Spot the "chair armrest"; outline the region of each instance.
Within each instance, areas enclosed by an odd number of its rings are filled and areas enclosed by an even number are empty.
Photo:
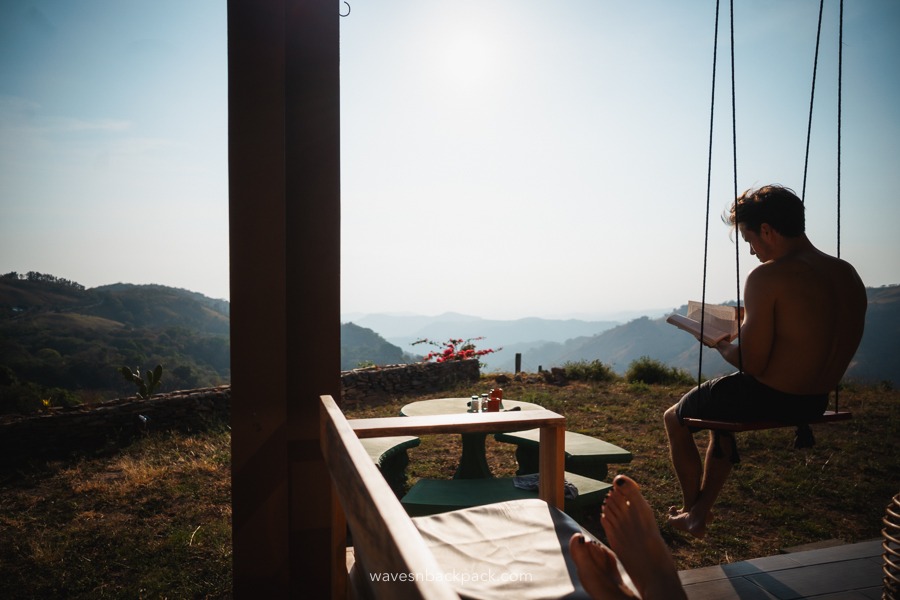
[[[321,412],[320,437],[323,456],[331,476],[334,495],[339,502],[332,505],[332,538],[331,542],[333,598],[347,598],[346,543],[346,525],[350,525],[354,546],[365,559],[365,567],[372,573],[431,575],[442,574],[441,569],[411,520],[351,428],[331,396],[320,396]],[[404,597],[440,600],[459,599],[447,581],[404,580],[384,581],[382,588],[388,597]]]

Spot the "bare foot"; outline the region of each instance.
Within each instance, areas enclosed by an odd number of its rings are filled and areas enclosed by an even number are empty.
[[[661,535],[652,509],[642,495],[636,482],[624,475],[618,475],[614,480],[614,485],[604,504],[602,516],[602,525],[613,550],[645,600],[682,599],[686,598],[672,557]]]
[[[690,511],[682,511],[675,514],[670,514],[668,518],[668,523],[672,528],[689,534],[699,539],[703,539],[706,533],[707,525],[711,520],[710,516],[702,518],[693,516]]]
[[[669,517],[668,521],[672,526],[672,527],[681,531],[687,531],[681,528],[681,519],[686,519],[689,521],[693,521],[690,516],[683,516],[690,514],[690,511],[684,508],[677,508],[673,506],[669,506]],[[706,534],[706,529],[716,518],[712,511],[709,511],[709,513],[706,517],[702,532],[698,535],[691,531],[686,532],[699,538],[703,538]],[[674,519],[675,523],[672,522]]]
[[[683,507],[679,508],[675,506],[669,506],[669,516],[673,517],[684,512],[688,512],[688,510]],[[706,518],[706,524],[708,525],[714,521],[715,521],[715,511],[711,510]]]
[[[587,540],[582,534],[574,534],[569,543],[569,548],[584,590],[595,600],[603,600],[607,599],[616,600],[634,598],[638,598],[624,583],[619,572],[615,555],[607,548],[599,543]]]

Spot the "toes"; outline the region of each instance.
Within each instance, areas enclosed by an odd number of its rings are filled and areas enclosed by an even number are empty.
[[[641,494],[641,487],[632,479],[625,475],[619,474],[613,480],[615,491],[620,492],[626,496],[626,498],[633,499]]]

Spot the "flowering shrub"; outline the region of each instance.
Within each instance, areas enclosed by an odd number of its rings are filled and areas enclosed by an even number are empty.
[[[440,349],[439,351],[431,351],[423,358],[423,362],[434,361],[439,363],[448,361],[472,359],[501,350],[503,348],[493,349],[476,349],[475,342],[484,339],[483,337],[477,337],[464,340],[452,338],[440,343],[426,338],[415,341],[412,345],[423,343],[427,343]]]

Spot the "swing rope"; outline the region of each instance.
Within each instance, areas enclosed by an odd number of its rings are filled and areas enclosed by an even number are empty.
[[[822,18],[824,7],[824,0],[820,1],[816,41],[810,99],[806,147],[804,165],[802,189],[800,198],[805,204],[805,196],[809,158],[812,126],[813,111],[815,92],[817,68],[821,33]]]
[[[733,163],[733,197],[737,198],[738,194],[737,189],[738,184],[736,122],[735,63],[734,22],[734,4],[732,0],[730,1],[731,64],[732,121]],[[737,214],[735,210],[734,228],[735,234],[735,269],[737,314],[741,315],[740,253],[740,233],[738,227]],[[743,360],[741,339],[742,319],[739,318],[737,335],[738,347],[738,370],[743,373]]]
[[[837,232],[836,237],[836,255],[839,260],[841,256],[841,155],[842,101],[843,41],[843,16],[844,0],[840,0],[839,7],[838,61],[837,120],[837,153],[836,212],[836,228]],[[835,412],[839,412],[839,385],[835,386]]]
[[[708,165],[704,238],[701,303],[700,339],[703,339],[705,320],[705,307],[706,297],[709,231],[709,225],[713,145],[714,117],[716,81],[717,51],[719,12],[719,0],[716,0],[716,6],[714,32],[711,97],[710,110],[709,142],[708,155]],[[702,370],[703,348],[701,343],[699,355],[698,376],[698,387],[702,381]]]
[[[842,111],[843,34],[843,15],[844,1],[840,0],[839,5],[838,60],[837,109],[837,163],[836,202],[837,206],[836,225],[836,256],[840,259],[841,231],[841,145]],[[804,160],[803,183],[801,195],[801,201],[805,203],[805,195],[809,162],[813,114],[818,61],[824,5],[824,0],[820,0],[810,99],[806,147]],[[835,389],[835,399],[834,408],[835,412],[839,412],[839,384]]]
[[[704,335],[707,278],[710,204],[711,200],[711,185],[714,127],[714,121],[718,39],[720,4],[717,0],[714,29],[712,84],[710,111],[707,188],[704,234],[704,244],[701,303],[700,340]],[[733,0],[730,0],[730,49],[731,71],[732,129],[733,171],[734,175],[734,197],[737,198],[737,160],[735,71]],[[740,314],[741,298],[740,284],[739,233],[735,239],[736,283],[737,287],[737,309]],[[698,387],[702,382],[703,346],[701,341],[698,356]],[[741,326],[739,320],[738,329],[738,356],[739,370],[742,370]],[[735,232],[738,225],[735,221]]]
[[[844,0],[840,0],[839,7],[838,64],[837,131],[837,188],[836,192],[837,204],[837,227],[836,254],[837,258],[841,258],[841,143],[842,121],[842,86],[843,58],[843,20]]]
[[[704,334],[707,280],[712,166],[717,58],[720,3],[716,0],[713,48],[712,83],[710,114],[707,185],[705,220],[701,304],[700,339]],[[841,257],[841,163],[843,42],[844,0],[839,1],[838,62],[837,109],[837,258]],[[824,0],[820,0],[810,99],[802,189],[800,199],[804,204],[808,171],[816,81],[824,5]],[[734,198],[738,197],[737,188],[738,180],[737,157],[736,117],[734,20],[734,1],[730,0],[730,33],[733,171]],[[735,259],[737,311],[740,315],[741,301],[740,268],[740,237],[737,220],[735,214]],[[741,334],[741,321],[739,318],[737,335],[738,347],[738,369],[743,372]],[[698,362],[698,387],[702,381],[703,345],[701,341]],[[839,389],[835,388],[835,413],[839,412]]]

